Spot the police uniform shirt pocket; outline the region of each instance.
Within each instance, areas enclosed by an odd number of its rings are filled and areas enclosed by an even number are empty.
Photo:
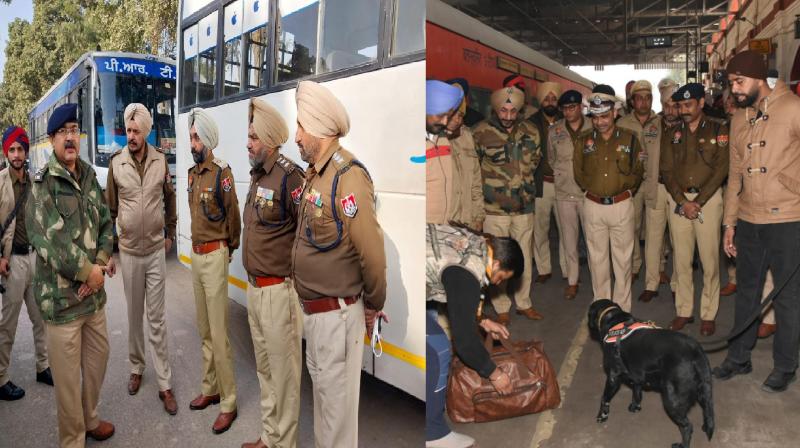
[[[262,224],[279,224],[281,220],[281,206],[280,201],[276,198],[269,199],[256,195],[252,202],[257,216]]]

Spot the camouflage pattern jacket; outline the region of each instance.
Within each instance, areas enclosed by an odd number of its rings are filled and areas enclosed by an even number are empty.
[[[452,266],[460,266],[471,272],[484,288],[488,283],[486,271],[488,261],[488,249],[484,237],[462,228],[445,225],[428,224],[426,232],[426,300],[446,303],[447,299],[441,279],[441,275],[446,268]]]
[[[542,157],[540,133],[534,124],[529,121],[519,119],[508,133],[496,117],[481,122],[472,130],[480,162],[483,179],[483,189],[486,215],[513,215],[533,213],[536,190],[534,173]]]
[[[103,288],[93,295],[80,299],[77,292],[82,283],[86,281],[94,264],[105,265],[113,252],[113,234],[110,213],[92,167],[82,160],[78,161],[78,176],[77,181],[58,161],[53,153],[45,167],[35,174],[30,200],[26,203],[26,221],[29,238],[37,253],[37,265],[33,282],[34,292],[43,320],[55,324],[64,324],[102,309],[106,301],[106,295]]]

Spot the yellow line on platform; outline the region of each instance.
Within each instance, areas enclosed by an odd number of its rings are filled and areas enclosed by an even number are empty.
[[[419,369],[424,371],[426,366],[424,357],[410,352],[398,346],[383,340],[382,339],[383,352],[391,356],[407,363]],[[230,275],[228,279],[229,283],[246,291],[248,284],[246,281]],[[179,260],[187,264],[191,265],[191,258],[183,254],[178,255]],[[369,337],[365,334],[365,344],[369,346],[370,342]]]

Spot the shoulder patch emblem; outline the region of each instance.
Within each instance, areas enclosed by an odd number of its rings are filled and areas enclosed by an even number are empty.
[[[232,182],[230,177],[225,177],[221,182],[222,187],[225,192],[230,192],[232,188]]]
[[[726,146],[728,143],[728,139],[729,141],[728,135],[719,135],[717,138],[717,140],[720,146]]]
[[[585,141],[585,144],[583,149],[583,153],[586,154],[593,152],[596,150],[595,141],[591,138],[590,138]]]
[[[291,195],[292,199],[295,204],[300,204],[302,194],[303,186],[300,186],[295,189],[291,191]]]
[[[680,131],[675,131],[672,142],[673,144],[677,144],[681,142],[680,141],[682,135]]]
[[[358,208],[353,192],[348,195],[340,200],[342,207],[344,213],[347,217],[352,218],[356,215]]]

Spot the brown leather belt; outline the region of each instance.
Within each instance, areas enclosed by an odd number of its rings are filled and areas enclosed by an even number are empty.
[[[623,192],[614,196],[603,197],[595,195],[589,192],[586,192],[586,198],[591,200],[599,204],[606,205],[610,205],[621,202],[631,197],[631,193],[629,189]]]
[[[334,297],[323,297],[309,300],[303,299],[300,300],[301,305],[305,314],[309,315],[341,309],[339,301],[340,298]],[[359,296],[341,297],[346,305],[352,305],[358,300]]]
[[[689,187],[685,189],[685,193],[700,193],[700,189],[696,187]]]
[[[228,243],[224,240],[218,240],[191,246],[195,254],[202,255],[207,254],[216,250],[222,247],[226,247]]]
[[[285,277],[271,276],[254,276],[248,274],[248,279],[251,285],[261,288],[275,285],[283,283],[286,280]]]
[[[554,175],[545,175],[544,174],[543,179],[545,182],[554,183]]]

